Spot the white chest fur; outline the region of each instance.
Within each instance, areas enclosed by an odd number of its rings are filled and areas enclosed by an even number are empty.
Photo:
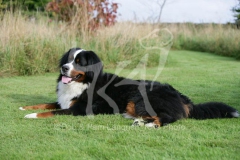
[[[57,93],[58,97],[58,103],[61,107],[61,109],[65,109],[69,108],[72,102],[71,101],[74,97],[78,97],[82,94],[84,90],[88,88],[88,84],[85,84],[76,82],[72,82],[68,84],[64,84],[60,81],[58,84],[58,89]]]

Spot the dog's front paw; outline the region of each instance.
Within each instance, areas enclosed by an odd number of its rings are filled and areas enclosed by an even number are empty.
[[[28,114],[23,118],[37,118],[37,113],[30,113],[32,114]]]
[[[19,110],[27,110],[22,107],[19,107]]]

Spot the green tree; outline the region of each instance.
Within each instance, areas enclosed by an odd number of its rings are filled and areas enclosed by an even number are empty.
[[[235,21],[238,28],[240,28],[240,0],[237,1],[239,1],[238,5],[236,5],[233,9],[234,14],[235,12],[234,17],[236,18]]]
[[[5,10],[6,10],[10,9],[14,11],[15,9],[19,9],[20,8],[24,10],[25,11],[44,11],[46,4],[52,0],[0,0],[0,9]]]

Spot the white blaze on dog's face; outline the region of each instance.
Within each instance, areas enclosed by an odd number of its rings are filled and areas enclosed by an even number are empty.
[[[74,51],[76,52],[70,52],[68,56],[68,63],[64,64],[61,68],[62,79],[61,79],[64,84],[67,84],[76,81],[76,82],[80,82],[84,79],[85,75],[84,71],[80,70],[78,66],[77,67],[77,62],[78,64],[80,60],[78,57],[76,60],[77,55],[83,51],[85,50],[81,49],[79,50]]]

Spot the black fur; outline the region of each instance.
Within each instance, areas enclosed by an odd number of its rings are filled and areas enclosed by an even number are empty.
[[[170,85],[157,82],[137,80],[125,79],[127,78],[116,76],[118,75],[103,72],[103,67],[100,59],[93,51],[82,51],[77,56],[80,60],[80,62],[76,63],[74,68],[79,70],[80,69],[85,72],[86,76],[82,83],[90,83],[90,87],[82,93],[80,97],[74,97],[75,103],[69,108],[70,112],[74,115],[101,114],[107,114],[122,113],[126,112],[126,107],[129,102],[133,102],[135,105],[135,113],[137,117],[151,116],[157,116],[162,125],[174,122],[180,119],[185,118],[205,119],[212,118],[229,118],[236,117],[237,110],[225,104],[217,102],[211,102],[197,105],[193,104],[189,98],[179,92]],[[80,48],[75,48],[68,51],[62,58],[60,62],[60,67],[69,62],[69,57],[71,53],[79,49]],[[57,81],[61,81],[61,73]]]

